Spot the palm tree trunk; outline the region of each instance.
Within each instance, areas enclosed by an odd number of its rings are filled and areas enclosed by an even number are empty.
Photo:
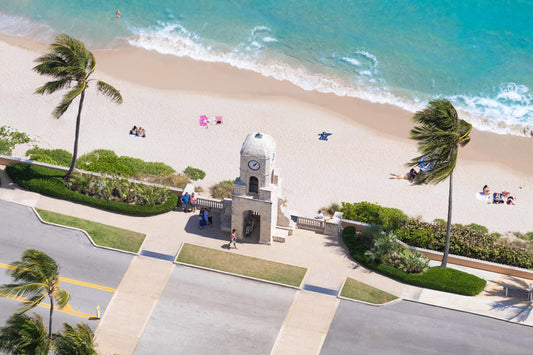
[[[48,336],[50,340],[52,336],[52,322],[53,310],[54,306],[53,299],[52,295],[49,295],[50,301],[50,306],[49,323],[49,334]]]
[[[442,268],[446,268],[447,266],[447,261],[449,252],[450,242],[451,227],[452,209],[452,187],[453,169],[449,176],[449,190],[448,211],[447,224],[446,237],[445,248],[443,256],[441,265],[439,266]]]
[[[67,181],[69,180],[74,169],[77,158],[78,149],[79,133],[81,119],[81,115],[84,99],[85,93],[85,89],[84,89],[81,94],[76,122],[75,139],[73,151],[73,156],[71,164],[69,169],[65,177],[66,182]]]

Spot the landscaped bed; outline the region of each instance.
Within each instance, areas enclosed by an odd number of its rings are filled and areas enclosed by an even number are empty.
[[[476,295],[482,291],[486,285],[486,281],[476,276],[457,270],[449,268],[432,267],[428,271],[421,273],[408,273],[390,266],[373,262],[366,253],[369,247],[356,237],[356,232],[355,228],[350,226],[345,228],[342,234],[342,238],[350,253],[354,260],[368,268],[376,271],[384,275],[405,283],[427,288],[459,294],[471,296]]]
[[[36,166],[21,164],[10,164],[6,167],[6,171],[12,180],[20,186],[34,192],[49,196],[80,203],[107,210],[129,215],[142,216],[149,216],[169,212],[177,205],[177,196],[171,193],[168,198],[164,203],[157,205],[139,205],[117,201],[102,199],[82,194],[71,190],[66,187],[63,180],[65,173],[57,170]]]
[[[145,234],[140,233],[119,228],[99,223],[58,213],[40,209],[36,209],[39,214],[44,221],[76,228],[86,231],[97,245],[128,251],[136,253],[138,252],[146,236]]]
[[[299,287],[304,277],[307,270],[306,268],[261,259],[212,249],[185,243],[182,248],[176,260],[178,262],[214,269],[227,272],[270,281],[293,286]]]

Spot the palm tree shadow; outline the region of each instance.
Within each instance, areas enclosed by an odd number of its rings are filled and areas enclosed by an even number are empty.
[[[492,281],[488,284],[482,294],[488,298],[493,298],[494,302],[491,305],[491,310],[499,311],[509,313],[506,317],[509,320],[519,322],[525,321],[529,316],[532,309],[531,304],[528,300],[528,294],[529,284],[527,281],[514,277],[509,276],[504,279]],[[507,289],[507,296],[506,293],[506,287]]]

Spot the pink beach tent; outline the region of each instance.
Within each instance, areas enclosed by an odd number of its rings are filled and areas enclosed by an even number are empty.
[[[219,125],[223,123],[223,117],[221,116],[217,116],[215,117],[216,123],[216,125]]]

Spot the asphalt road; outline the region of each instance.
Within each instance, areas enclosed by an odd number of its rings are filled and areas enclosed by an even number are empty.
[[[296,290],[189,267],[177,265],[170,278],[135,350],[135,354],[218,354],[269,354],[295,295]]]
[[[61,281],[61,286],[71,293],[70,305],[72,312],[67,313],[59,311],[54,311],[54,332],[58,329],[64,321],[73,325],[79,322],[87,322],[93,330],[97,328],[97,321],[89,321],[83,316],[96,315],[96,308],[99,304],[102,315],[113,295],[113,289],[117,288],[132,259],[133,255],[108,250],[94,247],[83,233],[63,228],[42,224],[30,208],[0,200],[0,264],[8,264],[20,259],[25,249],[32,248],[40,250],[53,257],[60,267],[60,276],[74,281],[67,280]],[[13,312],[22,304],[18,301],[0,297],[0,326],[4,325],[9,316]],[[0,265],[0,284],[9,283],[13,280],[8,276],[6,268]],[[37,307],[28,314],[39,313],[47,323],[49,310],[41,307]],[[80,285],[76,281],[89,283]],[[50,303],[45,299],[44,303]]]
[[[377,307],[349,301],[341,300],[328,334],[321,351],[321,355],[358,354],[502,354],[531,354],[533,350],[533,328],[477,315],[406,301],[401,301],[387,306]]]

